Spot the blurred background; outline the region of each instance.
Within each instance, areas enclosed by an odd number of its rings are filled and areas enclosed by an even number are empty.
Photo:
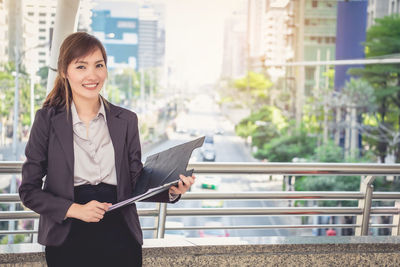
[[[240,162],[262,161],[275,162],[341,162],[400,163],[400,0],[359,0],[355,1],[327,0],[195,0],[143,1],[81,0],[76,29],[96,35],[107,49],[109,76],[101,94],[111,102],[138,113],[143,158],[177,144],[205,135],[206,139],[204,146],[193,153],[191,161]],[[56,13],[57,0],[0,0],[0,161],[24,161],[24,152],[34,115],[45,99],[48,74],[50,63],[50,52]],[[214,177],[200,176],[193,190],[260,191],[300,190],[309,191],[359,191],[360,177],[326,177],[244,176]],[[238,230],[225,231],[183,233],[190,236],[264,235],[288,235],[290,230],[259,230],[243,233]],[[400,191],[399,177],[379,177],[375,182],[375,191]],[[0,175],[0,189],[1,193],[15,193],[21,178],[10,175]],[[179,219],[169,223],[173,226],[184,224],[221,225],[227,223],[217,218],[204,222],[185,217],[186,222]],[[221,200],[192,204],[204,207],[230,207],[240,204]],[[357,205],[348,201],[324,201],[326,206]],[[260,200],[257,205],[304,205],[304,203],[272,203]],[[0,204],[1,210],[24,209],[16,204]],[[315,223],[335,222],[335,218],[319,216]],[[33,222],[15,222],[14,227],[33,227]],[[11,229],[8,222],[0,222],[0,228]],[[303,230],[305,234],[326,234],[309,230]],[[383,228],[375,234],[387,234]],[[288,218],[301,222],[302,218]]]

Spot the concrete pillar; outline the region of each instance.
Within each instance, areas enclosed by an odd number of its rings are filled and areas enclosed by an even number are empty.
[[[62,43],[65,38],[70,34],[76,31],[77,27],[77,23],[79,6],[80,0],[58,0],[57,3],[56,15],[50,54],[50,65],[51,69],[49,69],[47,85],[47,94],[52,90],[57,73],[52,69],[57,69],[57,63],[59,54],[59,50]]]

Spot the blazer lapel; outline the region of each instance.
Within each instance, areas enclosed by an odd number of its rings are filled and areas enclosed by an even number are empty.
[[[125,120],[118,118],[119,111],[111,104],[109,104],[110,109],[105,108],[107,116],[107,123],[110,135],[114,148],[115,158],[115,162],[117,178],[117,181],[120,185],[121,173],[121,166],[126,135],[127,129],[127,123]]]
[[[72,117],[70,111],[67,118],[67,113],[65,110],[55,115],[52,119],[52,124],[56,134],[67,160],[67,164],[72,174],[74,173],[74,161],[73,140]]]

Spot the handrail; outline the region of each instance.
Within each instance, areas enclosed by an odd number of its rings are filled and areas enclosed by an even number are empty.
[[[240,199],[244,199],[253,200],[257,199],[272,200],[279,200],[283,199],[292,200],[358,200],[363,198],[363,194],[360,192],[346,191],[342,192],[322,191],[293,191],[289,192],[273,191],[259,191],[255,192],[229,192],[231,193],[223,192],[190,192],[182,195],[181,199],[190,200],[217,199],[229,200]],[[375,201],[380,200],[393,200],[400,199],[400,193],[396,192],[373,192],[373,198]],[[15,202],[20,202],[19,194],[0,194],[0,203]]]
[[[274,174],[295,176],[336,175],[334,176],[357,175],[365,177],[361,191],[349,192],[325,192],[321,191],[317,192],[275,192],[271,191],[259,192],[190,192],[182,196],[182,201],[191,200],[222,199],[229,200],[353,200],[360,202],[358,207],[300,207],[258,208],[171,208],[167,205],[162,204],[155,208],[137,210],[139,215],[157,218],[155,227],[143,227],[142,230],[156,231],[158,237],[163,237],[165,230],[228,229],[263,229],[286,228],[355,228],[358,235],[368,234],[368,227],[385,228],[393,228],[392,233],[400,234],[400,204],[393,207],[371,207],[372,201],[393,200],[400,203],[400,192],[372,192],[371,184],[375,176],[383,176],[400,175],[400,164],[373,164],[333,163],[267,163],[261,162],[239,163],[196,163],[189,163],[188,169],[194,168],[196,174]],[[165,224],[167,216],[269,216],[291,216],[336,215],[357,216],[358,220],[355,224],[313,225],[235,225],[216,227],[218,226],[197,226],[167,227]],[[32,211],[5,211],[0,213],[0,220],[36,219],[40,216]],[[21,172],[22,162],[0,162],[0,174],[15,174]],[[389,224],[369,224],[369,217],[380,215],[386,215],[393,216],[393,222]],[[0,194],[0,203],[6,203],[20,202],[18,194]],[[33,233],[33,230],[15,230],[13,231],[0,231],[1,234]]]
[[[295,176],[304,175],[310,176],[315,175],[370,175],[400,175],[400,164],[389,164],[351,163],[288,163],[254,162],[239,163],[235,162],[227,162],[209,163],[197,162],[195,163],[189,163],[188,169],[195,169],[195,173],[210,173],[215,174],[219,173],[228,174],[254,174],[258,173],[263,174],[270,174],[293,175]]]
[[[222,174],[265,174],[300,175],[319,175],[317,176],[326,175],[400,175],[400,164],[385,164],[363,163],[299,163],[253,162],[217,162],[206,163],[202,162],[188,163],[188,169],[195,169],[195,173],[199,174],[203,173]],[[0,174],[20,173],[22,169],[22,161],[0,161]]]

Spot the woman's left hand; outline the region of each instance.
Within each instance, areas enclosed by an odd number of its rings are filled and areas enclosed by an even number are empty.
[[[169,190],[170,195],[171,194],[175,194],[177,195],[186,193],[193,184],[194,184],[195,180],[195,176],[188,176],[180,175],[180,180],[177,187],[175,186],[171,186]]]

